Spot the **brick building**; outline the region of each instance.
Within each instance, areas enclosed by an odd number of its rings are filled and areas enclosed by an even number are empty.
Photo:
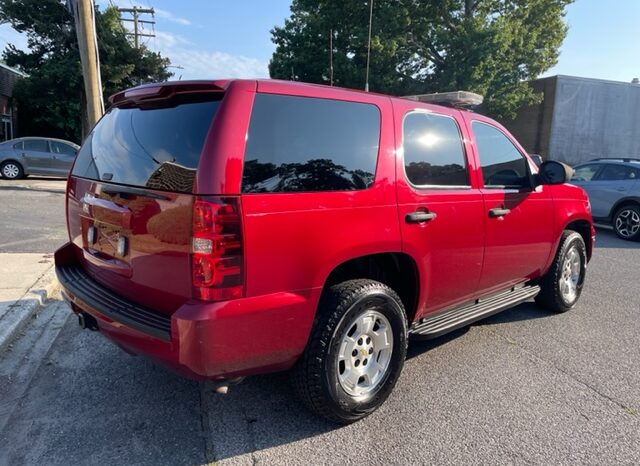
[[[17,127],[17,109],[10,106],[10,100],[15,83],[25,75],[19,71],[4,64],[0,63],[0,142],[13,138],[18,136]]]

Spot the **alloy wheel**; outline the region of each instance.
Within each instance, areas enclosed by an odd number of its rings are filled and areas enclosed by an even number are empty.
[[[389,369],[393,347],[393,334],[390,322],[383,314],[374,310],[368,310],[354,318],[343,338],[337,356],[337,367],[338,381],[345,392],[356,398],[365,397],[376,389],[384,381],[386,373]]]
[[[630,238],[636,235],[640,229],[640,215],[636,210],[628,208],[629,209],[624,209],[616,215],[615,224],[616,231],[624,238]]]
[[[573,246],[567,251],[563,263],[559,283],[560,291],[564,300],[568,303],[573,302],[577,296],[578,285],[580,280],[582,265],[580,255],[575,246]]]

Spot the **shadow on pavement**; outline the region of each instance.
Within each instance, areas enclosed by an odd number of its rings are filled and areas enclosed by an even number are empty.
[[[599,227],[597,226],[595,248],[598,249],[604,248],[623,249],[640,249],[640,242],[623,240],[616,235],[612,230]]]

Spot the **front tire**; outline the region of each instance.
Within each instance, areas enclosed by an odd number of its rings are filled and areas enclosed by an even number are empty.
[[[396,384],[404,363],[407,347],[407,319],[402,303],[397,294],[384,284],[371,280],[359,279],[348,281],[332,286],[323,293],[312,332],[306,350],[292,371],[292,380],[295,391],[305,405],[321,417],[333,422],[345,424],[354,422],[367,416],[384,403]]]
[[[634,205],[626,205],[617,210],[615,214],[614,213],[613,224],[614,230],[617,236],[625,240],[640,241],[640,206]]]
[[[0,167],[0,172],[5,179],[21,179],[24,175],[24,170],[20,164],[16,162],[12,161],[5,161]]]
[[[563,232],[554,261],[548,272],[540,281],[541,292],[535,298],[536,303],[542,307],[558,313],[566,312],[575,306],[581,294],[586,273],[586,266],[587,260],[585,243],[581,235],[574,231],[567,230]]]

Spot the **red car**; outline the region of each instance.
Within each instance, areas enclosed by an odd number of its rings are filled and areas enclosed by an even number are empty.
[[[386,400],[402,371],[409,336],[433,338],[530,299],[555,312],[569,311],[579,299],[595,238],[588,199],[582,189],[565,183],[571,170],[556,162],[545,162],[539,169],[513,137],[497,122],[474,113],[392,97],[323,86],[265,80],[168,82],[142,86],[114,95],[110,109],[87,138],[77,158],[67,187],[67,218],[70,242],[56,252],[56,269],[65,296],[83,327],[98,330],[128,352],[145,355],[187,376],[224,382],[248,375],[291,369],[294,388],[309,408],[331,421],[349,423],[369,414]]]

